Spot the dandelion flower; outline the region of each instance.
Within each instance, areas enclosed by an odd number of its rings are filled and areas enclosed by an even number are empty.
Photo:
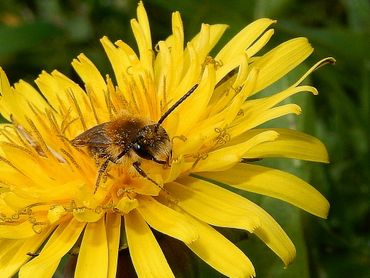
[[[300,84],[305,77],[318,67],[333,60],[329,58],[318,63],[296,82],[286,89],[268,97],[258,98],[258,93],[285,75],[305,60],[314,51],[305,37],[292,39],[257,57],[274,32],[270,27],[275,21],[266,18],[260,19],[245,27],[212,58],[210,52],[228,26],[203,24],[199,33],[184,48],[184,34],[180,14],[176,11],[172,16],[172,34],[153,48],[148,18],[142,3],[138,3],[137,18],[130,21],[138,47],[138,55],[123,41],[112,42],[104,36],[101,42],[114,71],[114,79],[108,76],[104,78],[92,62],[82,53],[71,63],[84,84],[83,88],[58,71],[42,72],[35,81],[38,90],[22,80],[11,86],[3,70],[0,71],[0,112],[9,122],[0,125],[0,273],[7,278],[18,272],[20,277],[52,277],[62,259],[72,248],[78,252],[75,277],[116,277],[118,250],[125,241],[138,277],[172,277],[173,273],[153,233],[153,229],[181,241],[199,257],[222,274],[232,277],[255,277],[255,270],[248,257],[213,227],[237,228],[256,234],[287,266],[295,256],[294,245],[276,221],[259,206],[221,185],[278,198],[324,219],[327,215],[329,204],[319,192],[302,180],[286,172],[249,163],[254,158],[283,157],[328,163],[327,151],[318,139],[294,130],[282,128],[257,128],[263,123],[288,114],[300,114],[300,107],[295,104],[279,104],[286,98],[300,92],[318,93],[314,87]],[[172,155],[168,166],[137,156],[132,149],[118,161],[108,164],[96,188],[96,182],[102,161],[95,154],[106,142],[85,148],[73,146],[72,140],[93,127],[124,117],[153,124],[195,84],[199,84],[194,92],[168,115],[161,125],[168,134]],[[147,178],[134,169],[132,162],[138,159]]]

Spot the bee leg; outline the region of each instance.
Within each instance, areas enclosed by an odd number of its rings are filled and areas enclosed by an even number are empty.
[[[150,181],[160,188],[163,189],[160,185],[148,176],[140,166],[141,165],[139,161],[137,161],[133,163],[133,166],[135,169],[141,176]]]
[[[135,169],[140,175],[154,184],[170,196],[170,193],[164,188],[148,176],[140,166],[140,162],[138,161],[137,161],[133,163],[133,166]]]
[[[95,194],[98,188],[103,175],[105,172],[107,168],[110,161],[111,161],[110,159],[106,159],[101,165],[98,171],[98,174],[95,185],[94,194]]]

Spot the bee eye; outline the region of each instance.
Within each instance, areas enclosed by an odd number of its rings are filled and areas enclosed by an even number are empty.
[[[149,153],[147,149],[140,144],[138,143],[134,143],[133,146],[133,148],[137,155],[138,155],[142,158],[150,160],[154,159],[153,158],[153,156]]]
[[[140,144],[138,143],[134,143],[133,147],[135,151],[140,151],[142,148]]]

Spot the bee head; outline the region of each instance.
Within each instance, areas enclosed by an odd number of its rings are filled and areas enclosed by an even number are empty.
[[[138,133],[132,145],[133,149],[137,155],[144,159],[151,160],[157,163],[161,164],[165,164],[169,165],[171,157],[172,150],[171,143],[169,137],[167,133],[163,127],[157,124],[149,125],[142,128]]]
[[[140,156],[141,158],[154,161],[160,164],[165,164],[169,165],[172,153],[172,148],[170,140],[168,135],[164,128],[161,125],[166,118],[186,99],[195,91],[199,84],[195,84],[190,90],[170,107],[161,117],[156,124],[148,125],[143,127],[138,133],[131,145],[136,154]]]

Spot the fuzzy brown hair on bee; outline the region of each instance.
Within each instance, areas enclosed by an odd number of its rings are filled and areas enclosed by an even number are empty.
[[[120,163],[126,158],[132,162],[132,165],[140,175],[160,187],[155,181],[150,178],[140,166],[140,159],[150,160],[156,163],[166,165],[170,165],[172,150],[171,141],[166,131],[161,125],[166,118],[187,98],[194,92],[198,85],[196,84],[182,97],[166,111],[156,123],[136,117],[128,115],[124,115],[114,120],[97,125],[85,131],[72,140],[71,143],[76,148],[87,147],[91,155],[99,162],[103,161],[100,165],[94,191],[95,193],[99,185],[102,175],[106,170],[110,162],[115,163]]]

